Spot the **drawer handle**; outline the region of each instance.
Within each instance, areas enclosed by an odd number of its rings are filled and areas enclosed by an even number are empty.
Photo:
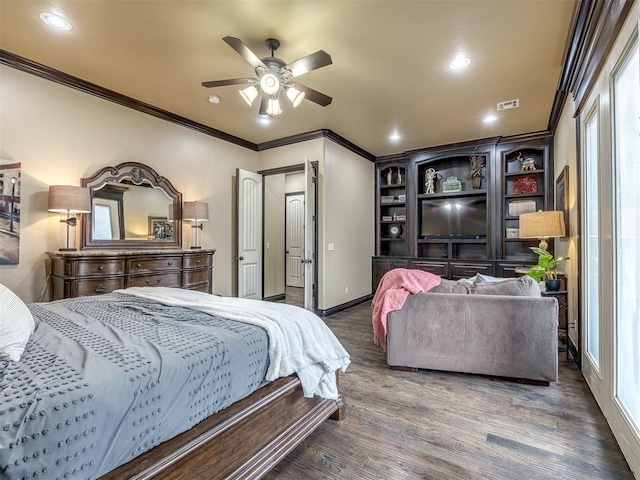
[[[200,259],[197,259],[196,262],[198,265],[200,263]]]
[[[99,283],[97,287],[95,288],[95,292],[98,293],[104,293],[106,290],[102,283]]]
[[[137,263],[136,268],[141,268],[142,264],[141,266],[141,263]]]
[[[465,270],[464,273],[466,274],[470,274],[479,273],[475,270]]]
[[[154,284],[151,280],[147,279],[146,280],[147,285],[152,286],[154,285]],[[160,279],[156,279],[155,282],[155,286],[156,285],[160,283],[161,281]]]
[[[104,269],[104,267],[105,266],[102,265],[98,266],[98,270],[101,271],[105,270]]]
[[[168,266],[172,266],[173,264],[173,262],[169,261],[167,262]]]

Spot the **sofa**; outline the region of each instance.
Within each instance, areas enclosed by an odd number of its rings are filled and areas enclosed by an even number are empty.
[[[407,370],[428,369],[506,377],[541,384],[557,381],[558,363],[558,303],[554,297],[542,297],[537,283],[528,277],[479,282],[474,278],[460,283],[443,279],[441,284],[428,292],[410,295],[401,309],[389,313],[387,320],[387,363],[392,368]]]

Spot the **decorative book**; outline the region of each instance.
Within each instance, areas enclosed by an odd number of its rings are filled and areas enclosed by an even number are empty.
[[[516,178],[513,181],[513,194],[524,194],[537,193],[537,182],[535,176],[528,176],[530,175]]]

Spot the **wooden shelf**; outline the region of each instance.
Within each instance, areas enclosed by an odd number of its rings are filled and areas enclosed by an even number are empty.
[[[520,171],[516,172],[509,172],[505,173],[505,177],[507,178],[512,177],[517,177],[530,175],[539,174],[544,174],[544,169],[538,169],[534,171],[528,171],[524,172]]]
[[[431,199],[454,198],[466,198],[472,196],[486,196],[487,192],[486,189],[474,189],[472,190],[464,190],[459,192],[441,193],[427,194],[423,193],[417,195],[418,199]]]
[[[543,197],[546,195],[542,192],[535,192],[537,193],[533,193],[513,194],[505,194],[504,197],[506,199],[518,198],[535,197]]]

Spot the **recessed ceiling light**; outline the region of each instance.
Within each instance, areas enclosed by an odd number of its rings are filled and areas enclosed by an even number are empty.
[[[396,131],[392,133],[388,136],[389,140],[396,142],[400,140],[402,138],[400,134]]]
[[[50,26],[59,30],[70,31],[73,27],[71,23],[67,20],[61,16],[50,12],[43,12],[38,16],[44,23]]]
[[[483,120],[484,123],[491,123],[497,120],[497,116],[493,115],[487,115]]]
[[[459,70],[463,69],[467,67],[471,64],[471,59],[468,57],[457,57],[448,64],[449,68],[453,70]]]
[[[257,121],[259,123],[263,125],[267,125],[271,124],[272,120],[270,115],[259,115]]]
[[[216,104],[220,103],[221,100],[219,96],[214,94],[211,94],[208,99],[210,103]]]

